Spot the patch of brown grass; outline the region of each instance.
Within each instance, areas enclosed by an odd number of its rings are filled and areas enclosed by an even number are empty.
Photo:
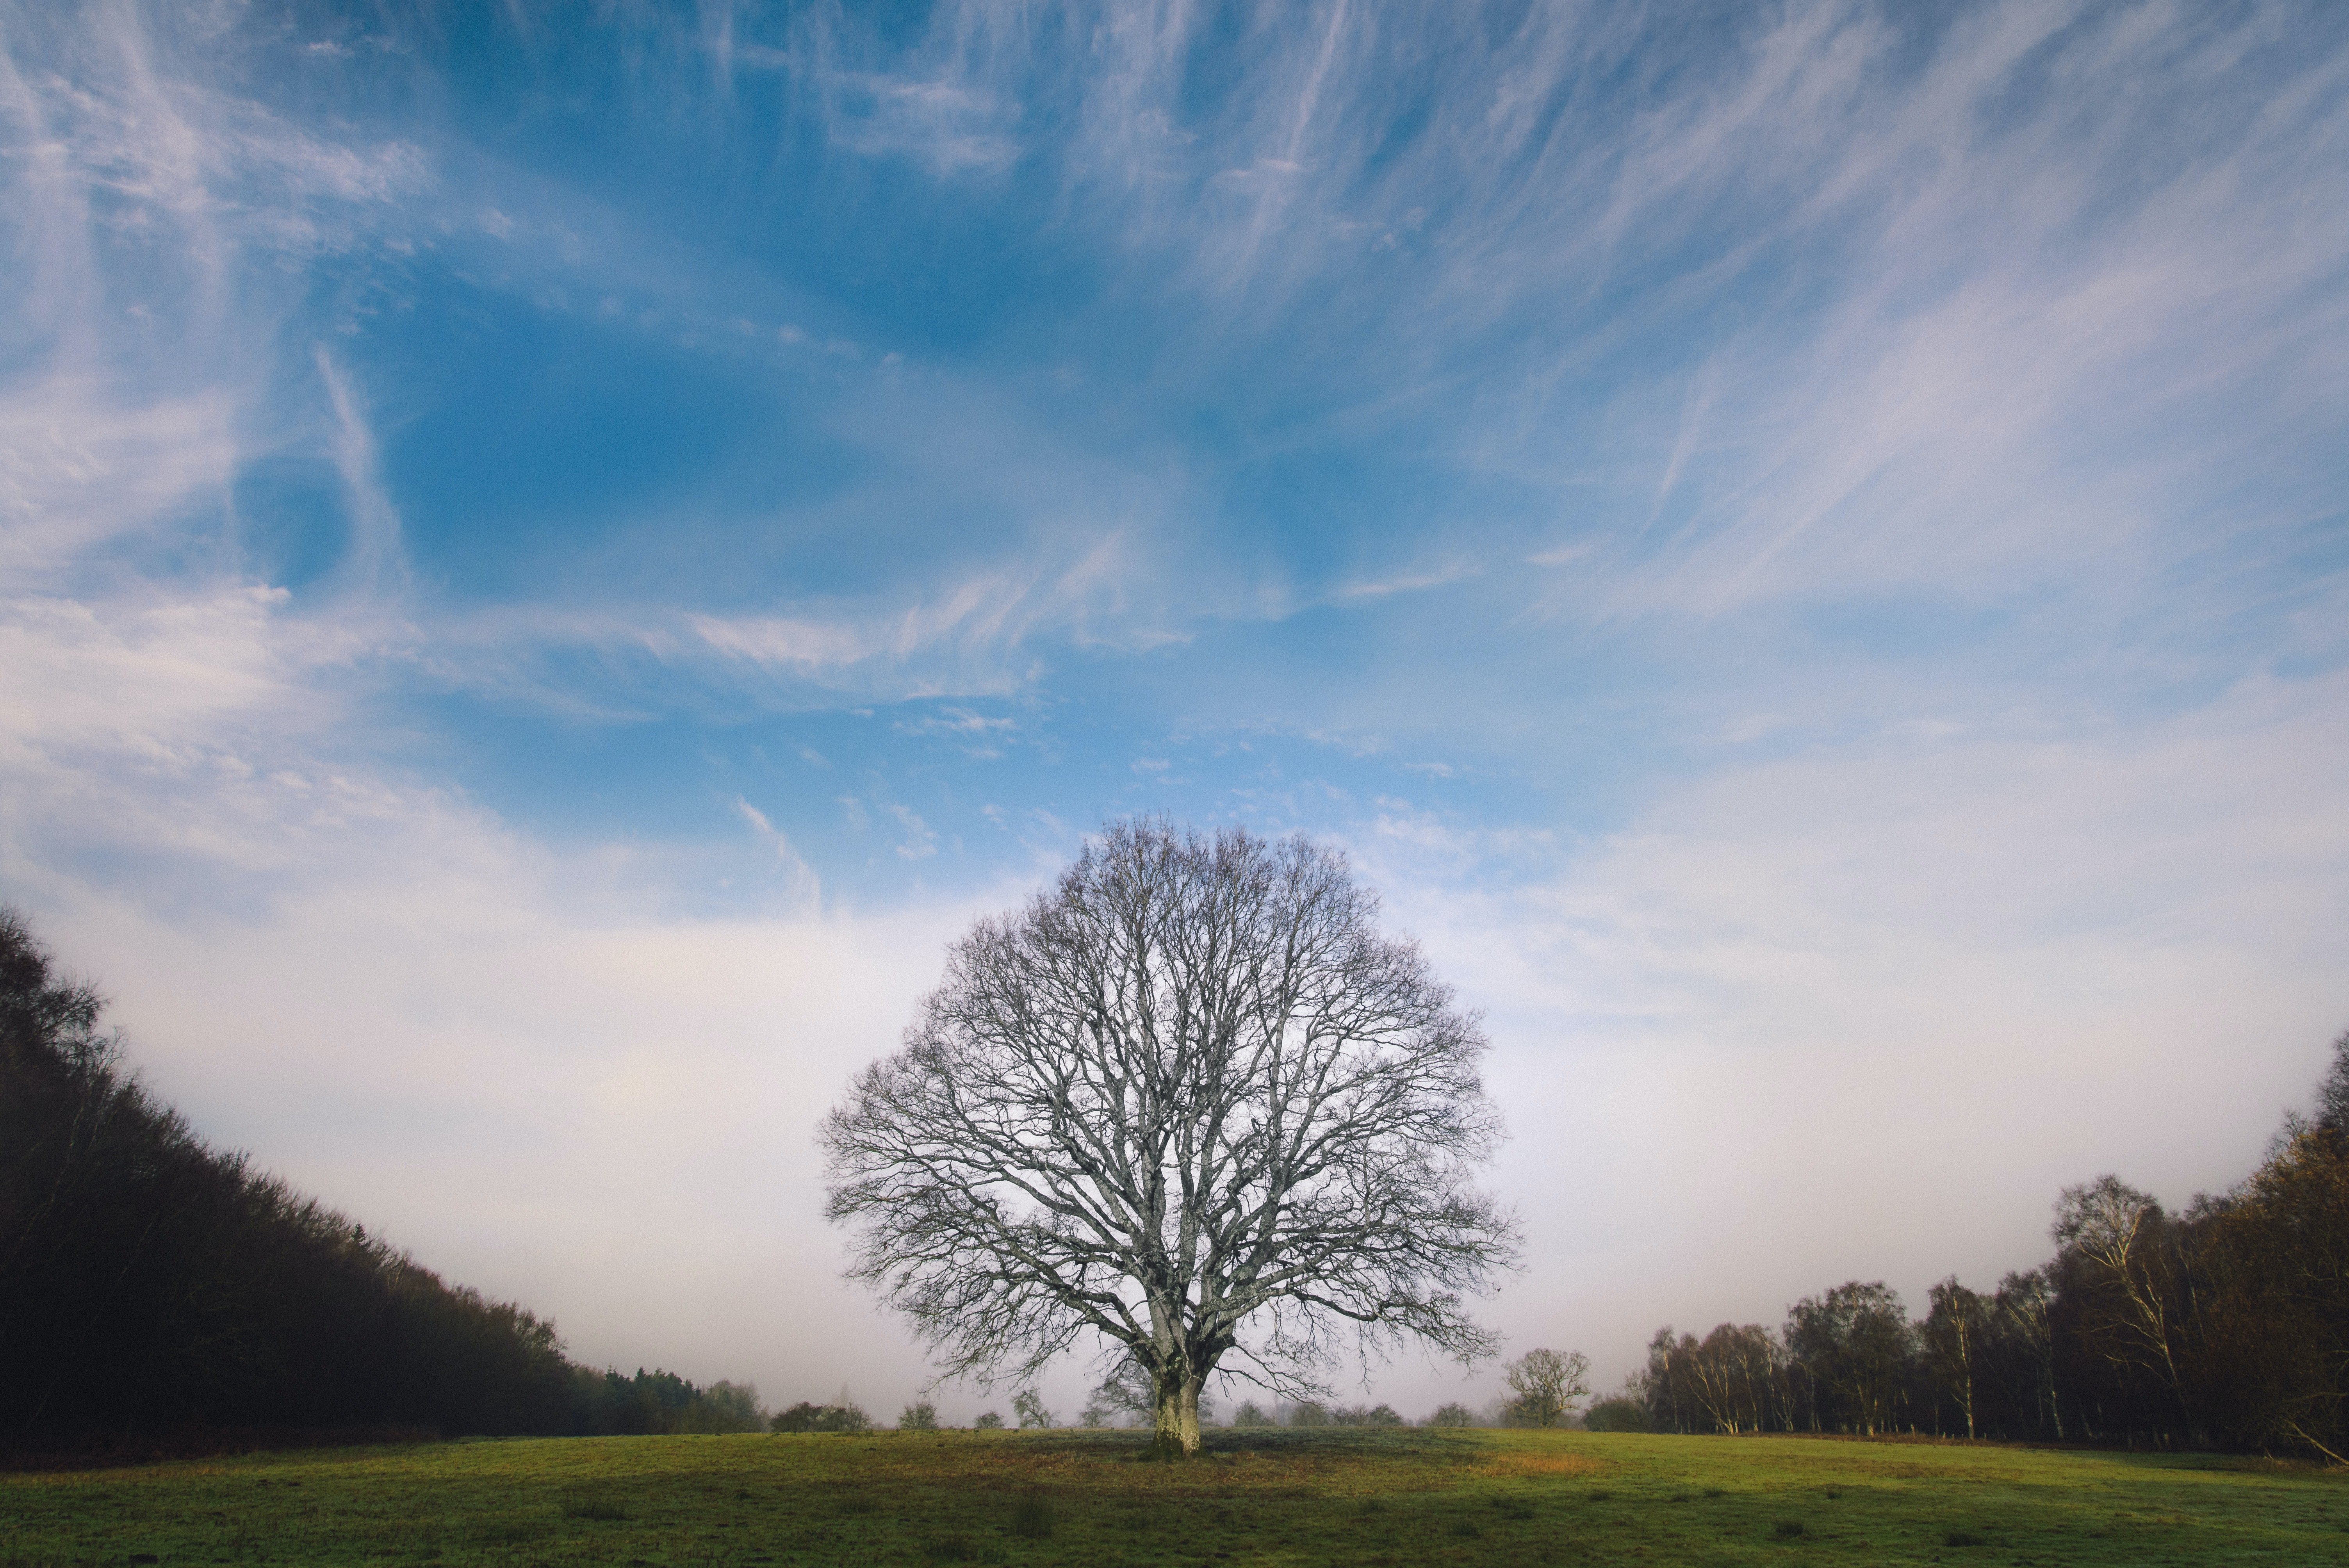
[[[1477,1467],[1480,1474],[1492,1477],[1538,1476],[1546,1478],[1592,1477],[1620,1468],[1610,1461],[1584,1455],[1505,1449]]]

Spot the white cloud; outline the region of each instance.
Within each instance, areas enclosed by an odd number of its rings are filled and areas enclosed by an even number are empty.
[[[348,497],[351,521],[350,566],[357,588],[373,597],[406,586],[407,574],[400,518],[381,481],[376,441],[361,396],[323,345],[314,347],[315,363],[327,392],[335,423],[331,449]]]
[[[0,531],[0,571],[18,585],[43,580],[88,547],[178,519],[174,513],[195,500],[217,496],[227,484],[237,460],[233,399],[217,388],[157,400],[116,397],[91,376],[67,371],[0,391],[0,504],[7,521]]]
[[[791,842],[789,837],[774,827],[770,819],[746,799],[737,796],[736,810],[760,841],[769,848],[784,869],[789,893],[793,902],[811,910],[821,908],[821,882]]]
[[[936,853],[938,834],[917,814],[900,802],[884,801],[881,808],[898,823],[902,835],[895,850],[901,859],[911,861],[925,859]]]
[[[771,617],[729,621],[709,616],[693,616],[688,623],[705,642],[722,653],[762,664],[785,665],[799,673],[812,674],[864,661],[878,652],[878,645],[854,627]]]
[[[1446,585],[1477,574],[1482,566],[1471,561],[1450,561],[1371,579],[1356,580],[1341,583],[1330,592],[1330,601],[1340,604],[1357,604],[1373,602],[1400,593],[1417,593]]]
[[[145,602],[97,606],[67,599],[21,598],[6,602],[0,629],[14,677],[0,695],[6,740],[19,747],[76,747],[115,738],[141,750],[169,751],[216,732],[222,724],[269,706],[286,722],[301,707],[266,629],[273,609],[285,602],[283,590],[230,587],[207,597],[153,596]]]
[[[841,143],[868,154],[894,153],[913,155],[942,174],[1000,168],[1017,158],[1020,146],[1010,129],[1018,117],[1018,106],[947,81],[913,81],[867,77],[843,82],[864,112],[835,118],[833,133]]]
[[[842,607],[822,616],[688,615],[685,623],[703,645],[724,657],[840,690],[892,696],[1005,695],[1022,685],[1030,665],[1024,645],[1040,637],[1150,643],[1159,637],[1122,615],[1128,582],[1137,575],[1135,552],[1122,531],[1090,539],[1040,542],[1030,560],[1009,562],[942,584],[908,605]]]
[[[999,171],[1018,160],[1023,149],[1017,129],[1023,114],[1020,96],[989,82],[990,70],[1024,44],[1025,19],[1002,9],[980,5],[936,15],[926,37],[882,69],[852,63],[864,56],[885,53],[858,34],[852,20],[813,13],[795,20],[798,40],[791,50],[768,53],[771,64],[795,71],[819,97],[832,144],[867,157],[909,157],[941,179]]]

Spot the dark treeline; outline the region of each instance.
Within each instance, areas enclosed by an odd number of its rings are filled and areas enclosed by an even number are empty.
[[[704,1387],[665,1371],[647,1372],[640,1368],[633,1377],[573,1366],[572,1407],[564,1430],[582,1435],[709,1433],[745,1432],[765,1429],[766,1420],[754,1386],[722,1380]]]
[[[281,1431],[398,1428],[464,1434],[740,1430],[759,1425],[755,1393],[723,1383],[705,1391],[664,1372],[626,1377],[570,1364],[550,1322],[441,1279],[347,1219],[199,1139],[179,1115],[150,1096],[125,1068],[119,1037],[98,1032],[100,999],[90,987],[60,977],[17,913],[0,908],[0,1445],[76,1444],[202,1428]]]
[[[2340,1461],[2349,1451],[2349,1034],[2343,1035],[2313,1119],[2290,1118],[2262,1166],[2223,1197],[2199,1196],[2179,1215],[2112,1176],[2064,1191],[2056,1206],[2054,1258],[1981,1293],[1950,1278],[1932,1287],[1925,1317],[1912,1321],[1897,1294],[1880,1284],[1850,1283],[1795,1304],[1782,1330],[1723,1323],[1703,1337],[1660,1329],[1625,1394],[1591,1408],[1591,1426],[1692,1432],[1893,1432],[2313,1453]]]

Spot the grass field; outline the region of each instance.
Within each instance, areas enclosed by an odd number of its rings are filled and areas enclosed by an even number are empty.
[[[1135,1437],[1069,1433],[482,1440],[391,1449],[295,1451],[111,1470],[0,1476],[0,1563],[574,1563],[1117,1564],[1700,1563],[1905,1563],[2075,1564],[2349,1562],[2349,1477],[2235,1459],[1771,1439],[1666,1438],[1572,1433],[1407,1431],[1216,1434],[1209,1457],[1185,1465],[1134,1463]]]

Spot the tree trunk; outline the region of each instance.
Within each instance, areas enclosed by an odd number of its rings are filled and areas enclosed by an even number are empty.
[[[1197,1407],[1203,1378],[1179,1367],[1162,1370],[1154,1380],[1156,1399],[1154,1437],[1151,1450],[1154,1458],[1170,1460],[1195,1457],[1202,1447]]]

